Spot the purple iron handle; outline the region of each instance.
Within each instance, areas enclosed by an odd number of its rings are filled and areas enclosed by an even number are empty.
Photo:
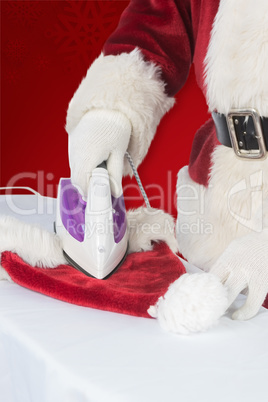
[[[85,212],[87,203],[83,200],[82,196],[76,187],[71,184],[71,179],[61,179],[60,184],[60,210],[61,220],[64,226],[71,236],[80,242],[84,242],[85,230]],[[127,225],[126,212],[123,194],[117,198],[112,195],[113,221],[113,231],[115,243],[119,243],[122,239],[126,231]]]
[[[64,226],[71,236],[80,242],[84,241],[85,225],[85,213],[86,203],[83,199],[81,195],[76,187],[71,184],[71,179],[61,179],[60,184],[60,210],[61,220]]]

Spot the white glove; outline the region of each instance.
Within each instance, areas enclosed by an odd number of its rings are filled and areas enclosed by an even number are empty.
[[[123,170],[124,155],[127,149],[131,133],[131,125],[129,119],[122,113],[114,110],[94,109],[87,112],[82,118],[77,125],[69,134],[69,161],[70,165],[72,182],[79,187],[85,196],[87,192],[88,183],[92,170],[104,161],[107,161],[107,168],[110,175],[112,192],[116,196],[120,195],[122,190],[121,185]]]
[[[233,314],[232,319],[244,320],[249,319],[256,315],[264,301],[268,291],[268,228],[259,233],[253,232],[243,237],[235,239],[226,249],[216,262],[210,271],[210,273],[217,275],[223,283],[227,286],[228,292],[228,306],[230,306],[242,290],[247,289],[247,298],[245,304]]]

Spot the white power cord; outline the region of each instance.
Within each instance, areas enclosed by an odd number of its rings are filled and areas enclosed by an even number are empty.
[[[29,187],[21,186],[12,186],[10,187],[0,187],[0,191],[3,190],[13,190],[20,189],[27,190],[31,192],[36,195],[40,196],[42,195],[35,190]]]

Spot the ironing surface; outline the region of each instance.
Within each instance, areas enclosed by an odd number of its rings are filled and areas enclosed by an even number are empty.
[[[247,402],[257,401],[263,402],[267,401],[267,350],[268,316],[264,309],[249,322],[230,320],[231,312],[220,319],[220,324],[209,332],[197,335],[176,337],[162,331],[154,320],[139,318],[123,314],[114,314],[95,309],[77,307],[31,291],[5,281],[0,281],[1,292],[0,321],[0,343],[1,401],[13,401],[14,392],[18,401],[27,400],[29,394],[34,395],[34,401],[66,401],[70,395],[78,402],[104,400],[119,402],[173,401],[178,399],[178,381],[180,386],[179,391],[179,399],[191,402],[201,401],[212,402],[225,402],[231,394],[232,400]],[[41,288],[43,279],[46,284],[50,283],[50,291],[63,291],[64,283],[57,282],[41,276],[36,276],[37,272],[51,274],[56,269],[48,270],[33,268],[26,271],[31,273],[31,282],[37,288]],[[24,216],[24,220],[30,223],[37,222],[44,228],[52,232],[53,223],[55,216],[48,213],[40,215],[36,214]],[[37,210],[37,196],[19,195],[13,199],[18,210]],[[80,274],[80,280],[90,279],[100,286],[113,282],[115,292],[115,281],[124,265],[107,281],[93,280],[73,269],[74,274]],[[11,214],[5,198],[0,196],[0,212],[6,214]],[[45,210],[51,211],[56,200],[46,198],[43,205]],[[136,272],[136,281],[141,281],[145,269],[139,266]],[[148,287],[153,287],[153,276],[158,284],[157,271],[152,270]],[[21,276],[27,266],[14,258]],[[171,277],[169,260],[167,262],[163,279],[167,276]],[[5,265],[11,265],[14,255],[8,254],[11,261],[7,262],[8,253],[4,254]],[[235,308],[244,301],[245,296],[241,295]],[[130,300],[130,293],[125,290],[125,300]],[[162,264],[166,258],[163,252],[159,260]],[[187,272],[198,272],[192,268],[187,266]],[[58,268],[58,273],[67,267],[63,266]],[[123,283],[117,283],[118,287],[127,285]]]

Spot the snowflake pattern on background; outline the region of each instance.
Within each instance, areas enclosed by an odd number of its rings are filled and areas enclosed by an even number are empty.
[[[42,13],[40,1],[18,0],[8,1],[3,3],[2,7],[5,6],[5,14],[12,20],[16,23],[23,25],[31,25],[37,22]]]
[[[46,71],[48,68],[50,63],[48,57],[44,55],[38,55],[34,58],[33,62],[36,67],[36,68],[39,72],[44,71]]]
[[[21,75],[19,71],[14,69],[11,69],[5,73],[5,79],[7,83],[11,85],[15,85],[19,83],[21,79]]]
[[[28,50],[26,44],[22,39],[16,38],[15,39],[9,40],[7,42],[5,47],[4,52],[13,62],[17,63],[21,63],[23,60]]]
[[[88,66],[90,60],[97,56],[96,51],[102,45],[102,41],[108,36],[112,24],[114,24],[115,16],[118,14],[116,2],[110,1],[102,2],[94,1],[68,0],[65,5],[64,12],[58,16],[58,23],[49,31],[47,31],[47,36],[52,38],[55,43],[58,47],[59,52],[63,55],[65,63],[71,69],[79,63],[81,67]]]

